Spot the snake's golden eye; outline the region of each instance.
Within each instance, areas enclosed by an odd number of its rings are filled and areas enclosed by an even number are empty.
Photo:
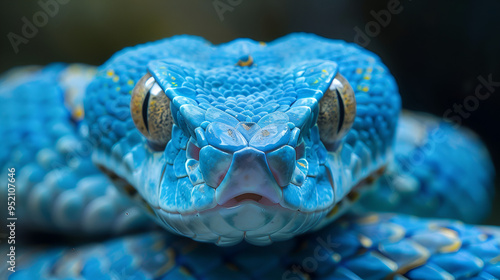
[[[319,103],[319,113],[317,123],[319,130],[321,140],[327,148],[331,147],[335,147],[339,140],[341,140],[346,134],[352,126],[356,113],[356,104],[354,92],[348,81],[341,75],[337,74],[330,86],[323,96]]]
[[[155,81],[155,79],[148,73],[139,80],[133,91],[130,108],[133,121],[138,130],[147,138],[154,147],[163,147],[167,144],[171,137],[171,133],[173,124],[173,120],[170,108],[170,101],[161,88]]]

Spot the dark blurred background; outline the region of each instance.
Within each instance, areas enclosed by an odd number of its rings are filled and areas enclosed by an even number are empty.
[[[486,143],[493,156],[497,171],[500,165],[500,128],[497,123],[500,104],[500,1],[494,0],[444,1],[416,0],[346,0],[322,1],[210,0],[169,1],[163,0],[136,1],[132,0],[111,1],[95,0],[79,1],[73,0],[3,1],[0,5],[1,62],[0,72],[19,65],[38,64],[43,65],[54,61],[79,62],[97,65],[101,64],[115,52],[125,47],[178,34],[190,34],[202,36],[215,43],[222,43],[240,37],[247,37],[257,40],[268,41],[292,32],[302,31],[362,44],[368,49],[378,54],[391,70],[399,84],[404,108],[425,111],[442,116],[446,111],[465,104],[462,115],[456,111],[448,116],[460,119],[463,125],[476,131]],[[480,77],[498,83],[482,87],[483,101],[474,97],[476,88],[483,84]],[[498,193],[494,213],[488,222],[500,225],[500,201]],[[27,22],[39,25],[38,30],[23,29]],[[497,179],[497,193],[500,192]]]

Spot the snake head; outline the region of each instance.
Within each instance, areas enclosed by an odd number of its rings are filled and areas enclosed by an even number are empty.
[[[157,194],[147,200],[157,199],[152,208],[168,230],[200,240],[225,245],[235,244],[244,239],[255,244],[267,244],[273,241],[286,239],[311,229],[319,223],[335,204],[335,188],[331,171],[327,161],[327,151],[321,140],[331,146],[338,144],[352,124],[355,112],[353,91],[346,80],[339,74],[336,63],[325,61],[309,61],[291,66],[257,66],[243,67],[238,64],[205,69],[175,60],[159,60],[148,63],[148,73],[139,81],[134,90],[131,103],[132,117],[137,128],[146,138],[148,157],[163,157],[164,163]],[[145,165],[144,170],[156,169]]]
[[[85,101],[85,117],[89,127],[89,137],[94,143],[93,161],[117,181],[117,185],[147,209],[160,224],[170,231],[199,241],[215,243],[222,246],[235,244],[244,240],[259,246],[286,239],[330,223],[358,197],[352,190],[386,163],[392,144],[400,102],[394,80],[379,59],[355,46],[306,34],[294,34],[267,44],[241,39],[215,47],[199,37],[181,36],[124,50],[108,61],[88,88]]]

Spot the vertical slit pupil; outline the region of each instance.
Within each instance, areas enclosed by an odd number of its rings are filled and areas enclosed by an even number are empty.
[[[342,98],[339,92],[339,89],[336,89],[337,99],[338,97],[339,103],[339,122],[337,130],[337,134],[341,130],[343,122],[344,122],[344,118],[345,112],[344,103]]]
[[[145,97],[144,101],[142,105],[142,113],[143,121],[145,125],[146,129],[148,132],[149,134],[148,117],[148,107],[150,96],[150,92],[149,89]]]

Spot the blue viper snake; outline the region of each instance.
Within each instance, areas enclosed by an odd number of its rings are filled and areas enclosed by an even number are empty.
[[[59,64],[14,69],[4,74],[0,82],[0,133],[3,147],[0,151],[1,178],[6,180],[15,168],[17,230],[54,233],[91,240],[78,245],[24,246],[18,238],[16,272],[7,271],[8,263],[0,263],[0,272],[12,279],[466,279],[500,279],[500,230],[494,227],[463,224],[480,222],[490,211],[494,171],[487,151],[474,133],[426,114],[402,111],[396,82],[378,56],[355,45],[308,34],[292,34],[265,44],[244,38],[216,46],[197,36],[178,36],[121,50],[100,67]],[[7,199],[7,187],[0,191],[2,206]]]

